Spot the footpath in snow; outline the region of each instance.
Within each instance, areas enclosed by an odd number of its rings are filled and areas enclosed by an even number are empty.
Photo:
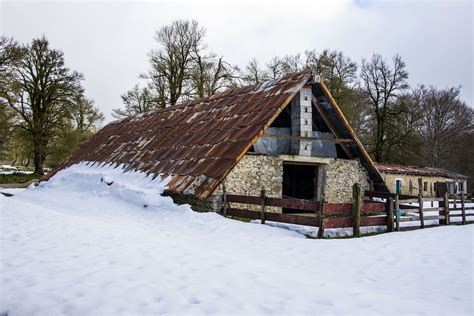
[[[63,170],[48,182],[9,197],[0,196],[0,314],[17,315],[132,315],[155,314],[188,315],[208,314],[339,315],[407,314],[436,315],[473,315],[473,247],[474,225],[443,227],[354,239],[310,240],[300,234],[279,228],[227,219],[213,213],[194,213],[187,205],[176,206],[169,197],[161,197],[166,181],[155,180],[135,172],[122,173],[120,168],[87,166],[83,164]]]

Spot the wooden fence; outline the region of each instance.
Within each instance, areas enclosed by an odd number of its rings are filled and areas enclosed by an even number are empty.
[[[454,199],[449,200],[447,195],[442,198],[429,198],[390,194],[390,193],[366,191],[364,200],[360,187],[357,183],[353,189],[353,203],[327,203],[323,201],[266,197],[266,191],[262,189],[260,196],[249,196],[233,194],[227,194],[224,190],[223,199],[223,206],[221,212],[224,216],[228,216],[253,219],[260,219],[262,224],[269,221],[318,227],[318,237],[323,237],[324,229],[343,228],[352,227],[354,236],[360,236],[360,227],[375,226],[385,226],[388,232],[421,228],[443,225],[448,225],[452,223],[452,218],[461,218],[461,220],[453,222],[463,224],[474,223],[474,206],[472,199],[467,199],[464,195],[460,195],[458,200]],[[278,207],[296,210],[301,213],[293,214],[287,214],[267,211],[267,207]],[[229,203],[251,205],[258,205],[260,211],[231,207]],[[467,220],[468,216],[473,216],[472,220]]]
[[[353,203],[326,203],[322,201],[267,197],[264,189],[259,196],[248,196],[223,193],[223,200],[222,215],[229,216],[254,219],[260,219],[263,225],[266,220],[271,221],[319,227],[318,236],[322,238],[325,228],[338,228],[353,227],[353,232],[355,236],[360,236],[360,227],[369,226],[383,226],[390,222],[387,218],[386,203],[363,201],[360,186],[356,185],[354,189]],[[302,211],[298,214],[288,214],[265,211],[268,206],[287,208]],[[237,208],[231,208],[230,203],[253,205],[260,205],[260,211]]]

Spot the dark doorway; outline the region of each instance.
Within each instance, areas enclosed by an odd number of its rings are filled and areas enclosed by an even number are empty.
[[[315,199],[316,192],[318,169],[318,165],[285,163],[283,166],[283,197],[287,198],[306,199],[310,200]],[[283,209],[283,213],[300,213],[303,211],[288,209]]]

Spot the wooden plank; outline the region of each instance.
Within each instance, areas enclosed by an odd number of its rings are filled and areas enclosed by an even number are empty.
[[[447,192],[446,191],[443,201],[443,205],[445,209],[445,219],[444,223],[445,225],[449,225],[450,223],[450,212],[448,196]]]
[[[339,215],[343,215],[350,216],[352,211],[352,203],[325,203],[324,208],[324,213],[329,216]]]
[[[361,214],[363,215],[376,214],[381,213],[385,213],[385,204],[383,203],[378,203],[374,202],[376,203],[365,203],[363,204]]]
[[[262,188],[261,191],[261,196],[260,194],[261,202],[261,224],[265,224],[265,218],[266,208],[265,203],[266,197],[266,193],[264,188]]]
[[[318,202],[309,200],[299,199],[270,198],[268,196],[265,201],[265,206],[271,206],[287,208],[301,210],[310,211],[314,211],[318,206]],[[256,196],[247,196],[232,194],[227,194],[227,201],[229,202],[245,204],[257,205],[261,205],[261,198]]]
[[[325,214],[331,216],[350,216],[352,211],[352,203],[325,203]],[[367,202],[362,204],[361,215],[385,215],[386,213],[385,207],[385,203],[373,203]]]
[[[266,205],[269,206],[273,206],[286,208],[302,210],[309,211],[313,211],[319,207],[319,203],[317,201],[313,201],[301,199],[295,199],[273,198],[267,198],[266,201]]]
[[[352,139],[336,138],[321,138],[315,137],[295,136],[285,135],[269,134],[265,134],[260,137],[265,138],[277,138],[286,139],[305,140],[320,141],[327,142],[348,143],[356,142]]]
[[[360,185],[356,182],[353,187],[353,236],[358,237],[360,236],[360,220],[362,205],[362,193]]]
[[[418,198],[414,198],[412,199],[403,199],[399,202],[402,203],[419,203],[419,199]]]
[[[331,228],[346,228],[353,227],[353,219],[349,217],[343,217],[339,218],[323,218],[323,224],[326,229]],[[367,217],[360,217],[360,227],[373,226],[386,226],[386,216],[371,216]]]
[[[413,205],[409,205],[401,204],[399,206],[400,208],[405,210],[406,209],[410,209],[408,210],[414,209],[418,209],[418,206]],[[400,201],[399,203],[401,203]]]
[[[440,215],[430,215],[428,216],[424,216],[424,220],[436,220],[440,219],[439,216]]]
[[[228,208],[227,210],[227,214],[228,216],[232,216],[244,218],[255,219],[260,219],[261,214],[260,213],[259,211],[255,211],[242,209],[232,208]]]
[[[396,195],[395,200],[395,227],[396,231],[398,231],[400,230],[399,215],[399,210],[400,206],[399,203],[399,199],[398,195]]]
[[[223,204],[223,214],[225,218],[227,215],[228,204],[227,200],[227,196],[226,189],[225,185],[223,185],[223,198],[222,196],[223,200],[222,202]]]
[[[428,208],[424,208],[424,212],[429,212],[444,211],[444,207],[432,207]]]
[[[422,199],[424,200],[422,201],[426,202],[439,201],[437,202],[443,201],[443,198],[431,197],[427,197]]]
[[[318,211],[318,228],[319,226],[318,233],[318,238],[320,238],[320,239],[324,237],[324,227],[325,229],[324,222],[324,218],[325,208],[324,197],[321,197],[319,204]]]
[[[229,202],[245,204],[258,205],[260,205],[261,200],[260,197],[254,196],[247,196],[231,194],[227,194],[227,201]]]
[[[393,198],[391,197],[390,196],[387,200],[387,221],[386,223],[388,232],[392,232],[394,229],[394,222],[393,203]]]
[[[285,214],[273,212],[266,212],[265,217],[266,221],[270,221],[308,226],[318,226],[320,220],[315,216],[305,216],[289,214]],[[246,218],[255,219],[261,219],[261,211],[255,211],[242,209],[230,208],[227,211],[228,215],[231,216]]]

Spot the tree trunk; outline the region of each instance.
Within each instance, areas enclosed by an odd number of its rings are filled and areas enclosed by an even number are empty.
[[[43,164],[45,156],[44,152],[45,152],[43,145],[43,141],[40,136],[35,136],[33,140],[34,142],[34,174],[40,176],[44,175]]]

